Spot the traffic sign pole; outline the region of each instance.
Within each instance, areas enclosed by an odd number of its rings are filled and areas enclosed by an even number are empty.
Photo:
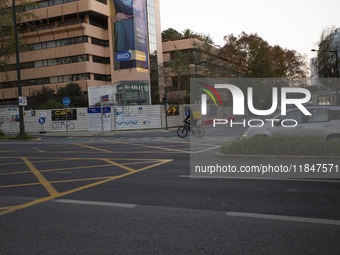
[[[45,118],[41,117],[39,118],[39,122],[41,125],[41,129],[40,133],[46,133],[43,129],[43,125],[45,122]]]
[[[63,106],[64,104],[67,108],[66,109],[66,135],[68,135],[68,112],[69,106],[71,102],[70,98],[66,97],[63,99]]]

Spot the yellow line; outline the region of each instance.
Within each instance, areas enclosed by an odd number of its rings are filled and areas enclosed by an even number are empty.
[[[52,181],[50,182],[51,184],[60,183],[76,182],[87,181],[96,180],[100,180],[110,178],[113,176],[109,176],[107,177],[98,177],[92,178],[76,179],[64,180],[56,181]],[[32,186],[41,185],[41,183],[27,183],[23,184],[16,184],[10,185],[0,186],[0,188],[10,188],[17,187]]]
[[[71,190],[64,192],[55,194],[48,197],[41,198],[22,205],[14,206],[10,207],[9,209],[4,211],[0,211],[0,216],[9,213],[22,209],[38,204],[44,202],[60,197],[71,194],[72,193],[84,190],[93,187],[106,183],[110,181],[125,177],[133,174],[147,169],[153,167],[153,166],[163,164],[171,161],[173,160],[161,160],[163,161],[159,163],[148,167],[142,168],[138,170],[130,171],[120,175],[109,178],[90,184]]]
[[[49,193],[51,195],[55,195],[59,193],[54,189],[54,188],[43,176],[33,165],[27,158],[22,158],[22,159],[32,172],[37,178],[39,181]]]
[[[105,152],[110,153],[112,153],[112,151],[110,151],[98,148],[91,146],[89,146],[81,144],[75,144],[75,145],[83,147],[92,149]]]
[[[3,163],[0,163],[0,166],[5,165],[5,166],[10,165],[19,165],[24,164],[24,163],[20,161],[20,162]],[[34,161],[30,161],[33,163],[43,163],[47,162],[60,161],[60,159],[51,159],[53,160],[48,160],[36,161],[32,162]],[[18,157],[16,158],[20,159],[22,158]],[[70,160],[66,158],[65,158],[65,160]],[[74,159],[69,159],[72,160]]]
[[[43,153],[44,151],[41,150],[35,147],[32,147],[39,152]]]
[[[175,149],[173,149],[165,148],[157,146],[153,146],[141,144],[134,144],[126,142],[121,142],[109,140],[105,140],[113,143],[120,143],[132,145],[144,147],[151,148],[159,149],[169,151],[176,152],[189,153],[191,152]]]
[[[147,166],[143,168],[138,169],[137,171],[142,171],[156,166],[171,162],[174,160],[172,159],[168,160],[162,160],[161,162],[148,166]]]
[[[220,146],[216,146],[214,147],[213,147],[206,149],[195,152],[191,152],[194,153],[199,153],[211,150],[222,147]]]
[[[12,207],[9,206],[7,207],[1,207],[0,210],[7,210]]]
[[[137,171],[133,169],[124,165],[118,163],[110,160],[108,159],[102,159],[102,160],[111,164],[119,167],[131,172],[135,172]]]
[[[70,170],[83,169],[97,167],[105,167],[113,165],[110,163],[111,164],[99,165],[94,165],[78,167],[62,168],[56,169],[40,170],[40,172],[52,172],[57,171]],[[19,174],[32,173],[29,171],[23,171],[19,172],[14,172],[4,173],[0,173],[0,177],[2,175],[12,175]]]

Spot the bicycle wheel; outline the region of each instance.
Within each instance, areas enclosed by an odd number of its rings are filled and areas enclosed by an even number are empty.
[[[194,128],[193,131],[193,135],[199,138],[203,136],[205,132],[203,127],[199,126],[198,126]]]
[[[184,126],[180,126],[182,127],[179,127],[177,131],[177,135],[182,138],[186,137],[188,133],[188,129]]]

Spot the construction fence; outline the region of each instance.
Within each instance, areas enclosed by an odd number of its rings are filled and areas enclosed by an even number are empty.
[[[166,120],[165,107],[162,105],[143,105],[141,106],[119,106],[80,108],[70,108],[42,110],[24,110],[24,119],[25,129],[26,133],[68,131],[66,132],[79,131],[111,131],[128,130],[149,129],[166,128]],[[1,106],[0,111],[0,130],[7,134],[11,134],[19,133],[20,127],[19,110],[19,106]],[[181,126],[185,117],[185,113],[189,108],[189,106],[181,105],[169,105],[167,108],[167,126],[172,127]]]

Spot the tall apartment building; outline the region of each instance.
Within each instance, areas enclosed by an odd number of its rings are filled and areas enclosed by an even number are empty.
[[[69,0],[30,0],[38,4],[31,10],[36,18],[26,21],[23,28],[19,30],[19,36],[25,40],[27,47],[20,52],[20,60],[22,87],[22,95],[29,97],[33,90],[39,89],[43,86],[49,86],[56,91],[70,82],[78,83],[86,94],[89,87],[108,85],[125,81],[143,81],[150,81],[149,64],[149,54],[157,54],[158,63],[162,63],[162,50],[160,21],[159,0]],[[0,74],[0,102],[16,101],[18,96],[17,89],[17,77],[14,57],[10,59],[11,70],[6,81],[4,73]]]

